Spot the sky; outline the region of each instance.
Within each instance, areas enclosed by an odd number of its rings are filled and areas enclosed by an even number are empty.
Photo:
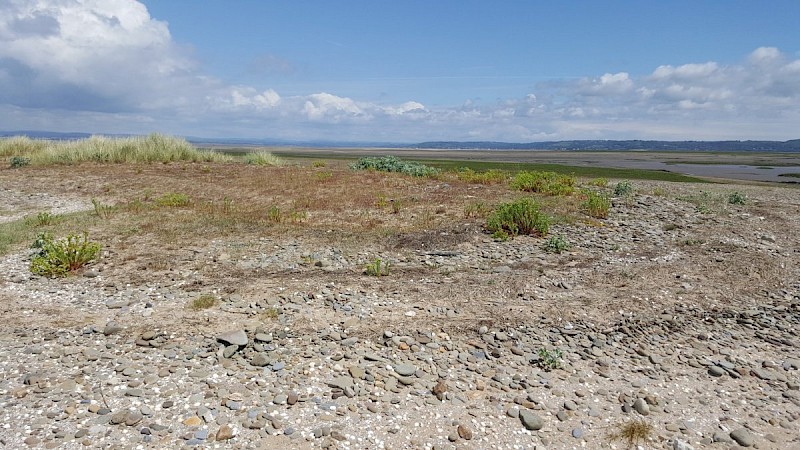
[[[745,1],[739,0],[494,1],[458,0],[270,0],[0,0],[0,130],[22,130],[138,134],[155,132],[196,137],[411,143],[438,140],[522,142],[582,139],[730,140],[784,140],[800,138],[800,3],[796,0]]]

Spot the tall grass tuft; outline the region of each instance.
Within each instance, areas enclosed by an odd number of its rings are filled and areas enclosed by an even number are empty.
[[[280,158],[272,153],[263,151],[258,152],[250,153],[245,154],[244,158],[244,162],[247,164],[262,166],[280,166],[284,165],[284,161]]]
[[[119,163],[144,163],[185,161],[196,162],[216,162],[230,160],[228,156],[211,151],[205,151],[197,149],[184,139],[155,133],[144,137],[111,138],[102,136],[93,136],[87,139],[71,141],[51,141],[18,136],[0,140],[0,157],[20,157],[29,158],[32,165],[74,164],[84,162]]]

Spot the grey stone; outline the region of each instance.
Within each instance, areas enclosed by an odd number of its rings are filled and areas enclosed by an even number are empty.
[[[396,373],[402,376],[412,376],[416,371],[416,367],[411,364],[398,364],[393,367]]]
[[[534,431],[537,431],[543,428],[544,423],[543,419],[532,411],[527,409],[523,409],[519,411],[519,417],[521,422],[526,429]]]
[[[650,414],[650,410],[649,406],[645,400],[641,398],[639,398],[634,402],[633,407],[639,414],[646,416]]]
[[[735,430],[730,433],[730,438],[737,442],[737,443],[743,447],[752,447],[754,443],[754,438],[748,430],[744,428],[740,428]]]
[[[245,346],[249,341],[246,332],[243,330],[232,330],[221,334],[217,336],[217,340],[229,345]]]

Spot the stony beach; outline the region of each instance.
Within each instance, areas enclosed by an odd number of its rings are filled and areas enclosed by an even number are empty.
[[[90,227],[104,247],[99,261],[66,278],[52,279],[30,274],[30,250],[18,247],[0,260],[0,448],[137,448],[534,449],[800,449],[800,190],[767,185],[699,185],[637,181],[631,198],[615,198],[609,219],[557,222],[549,233],[564,236],[572,246],[561,254],[545,251],[543,237],[523,236],[501,243],[484,232],[479,220],[464,217],[461,205],[440,204],[439,198],[494,195],[497,187],[458,188],[432,179],[414,187],[433,206],[428,226],[361,239],[342,239],[311,213],[309,223],[281,233],[230,234],[178,243],[120,237],[96,224]],[[111,203],[127,200],[133,183],[111,171],[44,169],[34,172],[0,170],[0,220],[8,221],[40,211],[59,213],[92,209],[92,197]],[[747,195],[746,205],[719,203],[701,208],[694,199],[701,190],[721,197],[734,190]],[[140,183],[156,186],[158,177],[173,190],[195,182],[155,167]],[[376,258],[391,265],[387,276],[375,277],[362,273]],[[214,297],[214,307],[198,310],[187,307],[202,293]],[[630,434],[632,424],[644,425],[644,435]]]

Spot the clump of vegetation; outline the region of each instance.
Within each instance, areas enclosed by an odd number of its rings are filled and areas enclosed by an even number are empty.
[[[608,216],[611,205],[611,200],[606,195],[586,190],[588,191],[584,191],[585,199],[581,204],[581,207],[588,216],[595,218],[607,218]]]
[[[30,165],[31,161],[31,159],[26,157],[19,156],[15,156],[11,158],[10,163],[10,167],[13,168],[18,168]]]
[[[544,348],[540,348],[538,352],[538,364],[541,369],[548,371],[556,369],[561,368],[561,363],[562,353],[560,349],[548,350]]]
[[[618,197],[625,197],[630,196],[633,192],[633,187],[628,180],[623,180],[616,184],[614,188],[614,195]]]
[[[516,190],[539,193],[556,196],[572,194],[575,190],[576,178],[572,176],[560,174],[553,172],[531,172],[523,171],[517,173],[510,183],[510,187]]]
[[[203,294],[198,297],[192,300],[189,304],[189,309],[196,311],[204,310],[212,307],[216,305],[216,299],[213,295],[209,294]]]
[[[349,167],[354,170],[370,170],[386,172],[395,172],[418,177],[425,177],[434,175],[439,173],[438,169],[416,162],[404,161],[394,156],[384,156],[382,157],[365,157],[361,158],[354,164]]]
[[[244,157],[244,161],[246,164],[262,166],[280,166],[284,165],[284,161],[279,157],[269,152],[261,151],[257,151],[259,152],[247,153]]]
[[[628,448],[635,448],[650,440],[655,428],[645,420],[634,420],[618,426],[618,430],[610,435],[610,439],[623,441]]]
[[[296,209],[291,209],[287,211],[283,211],[278,206],[272,205],[267,211],[267,221],[277,224],[286,222],[295,224],[303,222],[307,217],[307,212]]]
[[[728,198],[728,202],[729,204],[738,205],[745,205],[747,201],[747,199],[746,195],[741,193],[737,191],[734,192],[729,194]]]
[[[36,217],[36,225],[41,227],[48,226],[52,225],[59,221],[60,217],[59,215],[48,212],[39,212]]]
[[[364,271],[365,274],[367,275],[379,277],[384,276],[388,276],[390,271],[390,262],[385,262],[378,258],[376,258],[373,262],[366,265]]]
[[[479,172],[467,167],[459,169],[456,173],[456,177],[460,180],[468,183],[489,185],[490,184],[498,184],[503,182],[508,178],[508,174],[506,172],[496,169],[491,169]]]
[[[189,196],[185,194],[181,193],[171,193],[166,193],[156,200],[156,202],[159,206],[166,207],[182,207],[190,205],[191,200]]]
[[[280,316],[280,312],[278,308],[272,306],[265,309],[261,314],[261,319],[264,321],[272,321],[276,320]]]
[[[101,202],[96,199],[92,198],[91,201],[93,205],[95,214],[102,219],[108,219],[114,213],[115,209],[113,206],[109,205],[102,204]]]
[[[522,198],[508,203],[500,204],[488,218],[485,226],[486,230],[492,233],[494,237],[501,240],[505,240],[512,236],[534,234],[545,236],[549,230],[550,218],[545,214],[540,211],[539,206],[533,199],[527,198]]]
[[[598,177],[593,179],[588,182],[589,185],[603,188],[607,186],[609,180],[606,178],[602,177]]]
[[[326,161],[322,160],[315,160],[317,161],[313,161],[311,166],[314,168],[325,168],[327,165]]]
[[[61,240],[56,240],[48,233],[40,233],[31,246],[36,251],[31,260],[30,269],[32,273],[43,276],[52,277],[63,277],[96,259],[100,255],[101,246],[97,243],[88,240],[87,232],[82,236],[71,234]]]
[[[109,138],[102,136],[93,136],[87,139],[68,141],[49,141],[19,136],[0,140],[0,157],[17,157],[29,159],[32,165],[73,164],[84,162],[119,163],[144,163],[184,161],[199,162],[226,161],[230,159],[227,155],[210,151],[199,150],[183,139],[155,133],[144,137]]]
[[[544,248],[547,252],[560,254],[572,247],[565,239],[562,235],[557,235],[549,238],[545,244]]]

